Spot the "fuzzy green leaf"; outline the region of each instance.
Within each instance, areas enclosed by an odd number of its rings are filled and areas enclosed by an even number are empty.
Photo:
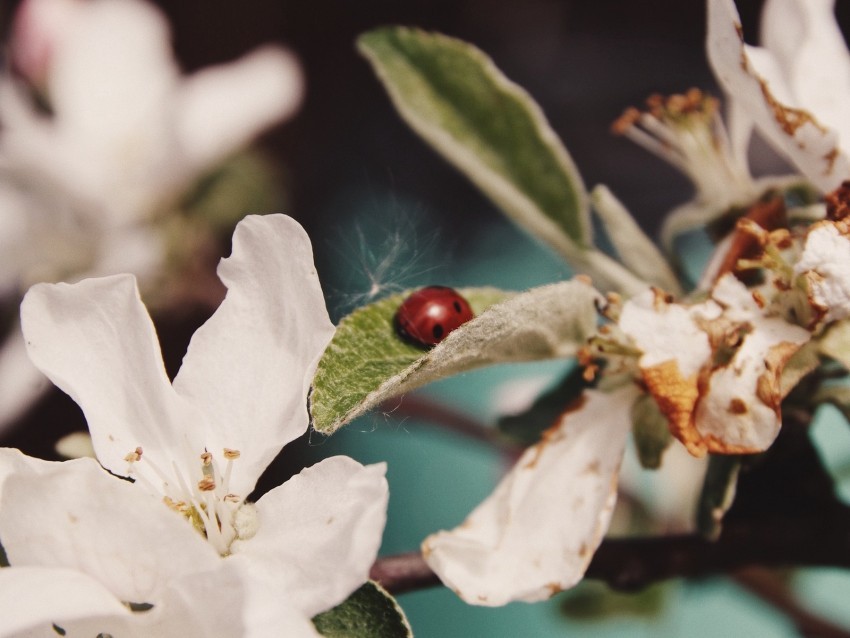
[[[404,612],[392,596],[376,583],[370,581],[351,594],[347,600],[332,609],[322,613],[313,618],[313,622],[318,632],[327,638],[412,638],[413,634]]]
[[[420,136],[459,169],[512,218],[539,238],[564,254],[572,254],[591,245],[591,237],[587,198],[583,182],[568,153],[548,123],[539,107],[523,89],[506,78],[483,52],[468,43],[439,34],[401,27],[386,27],[366,33],[358,39],[359,50],[370,61],[401,115]]]
[[[601,298],[597,291],[582,281],[574,280],[532,289],[518,295],[489,288],[459,290],[471,304],[476,317],[453,331],[438,345],[427,351],[406,343],[397,336],[393,326],[393,316],[408,292],[395,295],[359,309],[342,320],[333,339],[323,355],[313,382],[310,408],[314,429],[327,435],[387,399],[407,392],[435,380],[490,364],[571,356],[597,328],[596,302]]]
[[[672,268],[661,252],[644,232],[620,201],[603,185],[597,185],[590,194],[594,209],[603,225],[606,233],[623,263],[646,282],[653,284],[676,296],[682,294],[682,289]]]
[[[550,126],[540,108],[524,90],[504,76],[489,57],[471,44],[440,34],[402,27],[385,27],[363,34],[358,40],[358,49],[370,62],[401,116],[422,138],[465,175],[517,224],[562,255],[576,270],[590,275],[603,287],[632,295],[647,285],[619,263],[593,246],[587,193],[580,175],[566,149]]]
[[[579,621],[594,621],[609,622],[614,618],[634,618],[653,619],[658,618],[665,609],[665,605],[669,600],[669,585],[665,583],[657,583],[637,592],[620,592],[613,590],[605,583],[588,580],[583,580],[577,587],[564,593],[560,609],[561,613],[568,618]]]

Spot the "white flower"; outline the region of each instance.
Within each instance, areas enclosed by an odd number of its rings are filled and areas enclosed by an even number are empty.
[[[733,0],[709,0],[707,46],[708,57],[717,79],[742,116],[747,118],[767,140],[819,189],[828,193],[850,176],[850,162],[847,151],[850,140],[850,56],[833,14],[833,3],[829,0],[769,0],[765,3],[761,23],[763,48],[746,45],[743,40],[740,20]]]
[[[780,385],[781,373],[790,357],[812,336],[807,330],[765,313],[750,291],[730,273],[718,280],[712,291],[712,298],[703,303],[687,306],[670,303],[655,291],[648,291],[625,303],[618,326],[633,340],[642,353],[639,363],[640,376],[669,422],[671,431],[695,457],[710,453],[751,453],[766,450],[773,442],[781,428],[780,405],[783,394]]]
[[[432,535],[423,542],[423,556],[441,579],[469,603],[495,606],[518,600],[529,602],[544,599],[579,582],[608,527],[616,497],[618,473],[632,425],[632,408],[642,389],[655,399],[672,432],[694,457],[712,453],[744,453],[764,450],[773,442],[781,425],[779,406],[783,393],[779,378],[789,358],[811,337],[808,331],[762,309],[751,291],[729,274],[716,283],[710,300],[688,306],[674,303],[654,288],[624,303],[616,328],[602,333],[612,340],[618,329],[624,342],[618,355],[632,364],[610,362],[614,376],[630,371],[639,383],[628,381],[610,392],[590,390],[534,445],[527,450],[493,493],[457,528]]]
[[[121,270],[116,247],[123,232],[137,233],[136,225],[148,221],[156,206],[179,194],[196,177],[227,154],[243,146],[264,129],[292,113],[301,100],[302,84],[298,65],[288,53],[276,47],[263,48],[234,63],[206,69],[183,78],[172,55],[168,23],[158,9],[138,0],[25,0],[21,16],[40,16],[48,35],[39,35],[38,25],[19,30],[12,54],[28,45],[27,33],[48,51],[44,72],[49,114],[35,104],[31,88],[7,73],[0,83],[0,172],[4,193],[32,196],[34,191],[57,199],[38,203],[47,211],[13,209],[19,241],[51,229],[56,233],[72,233],[66,242],[74,244],[77,259],[89,260],[87,264],[70,264],[71,273],[110,274]],[[60,270],[53,276],[67,275],[48,251],[59,243],[54,241],[40,256]],[[57,12],[63,19],[62,29],[49,29]],[[4,232],[3,240],[14,247],[13,235]],[[26,273],[17,273],[26,288]],[[132,251],[128,258],[135,260],[140,252]]]
[[[310,617],[340,602],[365,580],[380,543],[388,493],[382,464],[365,467],[346,457],[333,457],[313,466],[251,504],[246,501],[262,471],[285,444],[302,434],[308,426],[307,393],[318,360],[332,333],[305,232],[288,216],[246,217],[234,233],[232,257],[222,261],[219,271],[228,295],[213,317],[196,332],[173,385],[165,374],[156,336],[131,275],[86,280],[77,284],[38,285],[29,292],[22,306],[22,321],[29,351],[37,365],[80,404],[88,421],[99,463],[113,474],[133,478],[134,484],[108,475],[92,458],[49,464],[8,449],[0,454],[0,534],[12,568],[0,570],[0,612],[4,619],[0,635],[13,636],[58,625],[70,636],[91,636],[103,632],[118,636],[267,636],[272,626],[275,635],[314,636]]]
[[[250,142],[262,130],[291,114],[300,102],[303,87],[299,69],[291,54],[269,46],[233,63],[182,76],[172,54],[168,24],[158,9],[138,0],[24,0],[15,21],[9,55],[16,72],[8,68],[0,77],[0,260],[0,297],[13,299],[35,282],[68,280],[125,272],[135,273],[145,287],[160,271],[165,259],[165,240],[156,218],[192,181],[227,155]],[[14,327],[0,358],[0,425],[14,419],[46,386],[28,364]]]

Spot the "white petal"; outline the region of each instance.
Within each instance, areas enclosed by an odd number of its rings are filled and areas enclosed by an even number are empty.
[[[165,234],[160,229],[142,225],[128,225],[104,229],[99,241],[97,259],[86,272],[86,276],[91,277],[104,276],[119,273],[133,273],[137,278],[143,291],[150,290],[152,284],[160,273],[166,258]]]
[[[0,347],[0,432],[4,431],[29,408],[51,387],[47,379],[41,371],[33,365],[27,353],[23,337],[20,332],[20,326],[16,323]]]
[[[293,114],[300,104],[303,93],[303,79],[296,58],[280,48],[268,47],[250,54],[231,64],[205,69],[188,78],[180,90],[176,104],[176,133],[188,162],[195,167],[203,167],[244,146],[264,129]]]
[[[696,316],[712,317],[719,315],[720,308],[710,302],[689,307],[664,301],[662,293],[655,290],[647,290],[624,304],[619,323],[621,329],[634,340],[637,346],[643,353],[640,362],[641,368],[649,368],[671,360],[676,362],[682,376],[688,378],[696,374],[712,354],[708,337],[695,321]]]
[[[812,335],[806,330],[776,317],[764,317],[750,290],[730,273],[718,280],[712,292],[714,299],[725,306],[723,319],[742,324],[747,324],[750,328],[731,360],[726,365],[713,367],[709,377],[700,385],[701,397],[696,409],[694,423],[697,432],[712,453],[750,453],[765,450],[775,440],[781,426],[780,405],[782,394],[779,382],[785,363]]]
[[[226,298],[211,319],[195,333],[174,386],[178,392],[205,412],[212,428],[205,436],[205,444],[213,454],[225,447],[239,450],[242,456],[235,463],[230,491],[246,497],[261,473],[285,444],[304,433],[308,427],[307,394],[318,360],[333,333],[314,266],[309,238],[297,222],[283,215],[248,216],[238,225],[234,234],[232,256],[222,261],[218,273],[228,290]]]
[[[183,401],[174,391],[165,372],[154,327],[140,299],[134,277],[127,275],[118,275],[106,278],[86,280],[77,284],[40,284],[31,289],[22,303],[22,325],[30,356],[35,364],[61,389],[70,395],[84,411],[98,458],[105,467],[118,474],[127,474],[126,455],[141,445],[144,454],[165,464],[177,458],[177,451],[182,451],[185,437],[191,449],[203,451],[203,441],[198,439],[203,426],[201,414]],[[139,462],[136,466],[140,472],[146,471],[147,465]]]
[[[73,190],[98,202],[120,215],[133,217],[145,211],[151,199],[161,196],[162,192],[152,192],[151,183],[181,178],[179,164],[172,163],[173,140],[170,136],[170,121],[174,116],[171,101],[179,79],[177,66],[172,58],[168,25],[164,17],[153,5],[133,0],[87,2],[69,25],[67,35],[58,42],[49,78],[49,95],[55,114],[52,124],[57,141],[54,151],[57,175]],[[113,198],[123,205],[114,206]],[[158,183],[160,189],[168,184]]]
[[[69,21],[74,19],[74,15],[84,4],[78,0],[23,0],[15,13],[10,35],[9,52],[10,66],[32,86],[41,87],[45,81],[57,42],[67,30]]]
[[[740,31],[740,22],[733,0],[709,0],[707,47],[709,60],[719,83],[750,115],[761,133],[803,173],[818,187],[825,191],[832,190],[850,175],[850,162],[838,146],[837,133],[814,119],[818,114],[797,109],[800,105],[786,102],[791,92],[784,88],[775,64],[772,71],[768,65],[766,53],[744,45]]]
[[[64,628],[63,622],[92,617],[129,616],[131,612],[111,593],[98,582],[85,574],[73,570],[43,567],[14,567],[0,569],[0,638],[21,636],[24,631],[38,632],[31,635],[47,636],[53,633],[52,625],[56,623]]]
[[[272,635],[290,638],[314,638],[318,635],[309,618],[291,605],[288,601],[259,586],[249,576],[245,581],[236,570],[228,569],[224,561],[218,561],[218,565],[210,571],[186,575],[171,582],[160,609],[162,613],[152,622],[142,624],[146,619],[139,619],[145,631],[139,636],[163,638],[206,638],[212,636],[237,636],[241,638],[266,638],[273,627]],[[111,632],[117,638],[124,635],[119,632]]]
[[[637,392],[633,387],[626,387],[609,394],[588,390],[580,407],[565,414],[559,423],[545,434],[541,442],[527,450],[491,496],[476,508],[462,525],[449,532],[440,532],[427,538],[423,544],[423,553],[427,562],[446,584],[471,604],[497,606],[516,600],[539,601],[576,584],[581,578],[608,526],[616,497],[616,478],[631,424],[630,409]]]
[[[794,269],[796,275],[806,275],[808,281],[813,303],[825,312],[825,321],[839,320],[850,316],[850,239],[841,233],[833,223],[822,223],[815,226],[809,231],[803,252]]]
[[[55,463],[11,455],[8,451],[1,457],[3,465],[11,458],[14,471],[5,478],[0,499],[0,536],[12,567],[25,566],[66,567],[91,575],[121,601],[158,604],[169,581],[179,576],[209,569],[222,559],[185,519],[127,481],[110,476],[92,458]]]
[[[171,55],[169,26],[163,15],[152,5],[134,0],[111,0],[85,3],[76,13],[66,33],[57,44],[50,76],[50,98],[60,126],[67,126],[82,135],[88,132],[102,140],[109,132],[129,132],[133,122],[144,121],[147,114],[155,112],[161,99],[170,92],[177,77],[177,69]]]
[[[845,149],[850,147],[850,56],[833,12],[834,0],[769,0],[764,6],[761,25],[762,44],[776,57],[786,80],[798,102],[828,127],[838,132],[841,145]]]
[[[728,96],[725,119],[729,136],[731,152],[738,166],[749,166],[748,155],[749,145],[754,127],[752,118],[733,96]]]
[[[367,580],[370,567],[376,557],[385,523],[388,492],[384,463],[364,467],[348,457],[337,456],[325,460],[305,470],[262,497],[257,504],[260,526],[255,537],[233,544],[234,555],[227,559],[258,587],[272,591],[310,617],[339,603]]]
[[[810,336],[808,332],[779,319],[763,319],[746,337],[729,364],[712,372],[696,411],[695,428],[708,444],[708,451],[715,453],[750,453],[764,451],[774,442],[781,426],[779,377],[786,362]]]
[[[7,478],[19,473],[25,473],[28,475],[35,475],[52,470],[55,464],[33,458],[25,455],[19,450],[11,448],[0,448],[0,494],[1,496],[3,486]],[[0,507],[2,507],[2,497],[0,496]]]

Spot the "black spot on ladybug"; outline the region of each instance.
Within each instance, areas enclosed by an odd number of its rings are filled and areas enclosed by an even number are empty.
[[[429,286],[414,292],[405,299],[394,316],[394,326],[399,336],[409,342],[421,347],[430,348],[444,339],[450,332],[471,319],[474,315],[468,302],[461,295],[451,288],[443,286]]]

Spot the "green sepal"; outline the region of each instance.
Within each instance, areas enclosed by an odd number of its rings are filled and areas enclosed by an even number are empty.
[[[658,469],[661,465],[663,454],[673,440],[672,434],[670,433],[668,420],[661,412],[655,399],[651,395],[643,394],[632,405],[631,416],[633,426],[632,430],[639,462],[644,469]]]
[[[697,510],[697,529],[707,540],[715,540],[719,537],[722,530],[722,520],[726,513],[733,504],[741,462],[741,457],[733,455],[711,455],[699,500]]]
[[[667,600],[668,587],[666,583],[656,583],[638,592],[620,592],[613,590],[606,584],[598,581],[584,580],[579,585],[565,593],[560,608],[561,613],[568,618],[580,621],[610,621],[614,618],[640,618],[649,619],[656,618],[664,611]]]
[[[332,609],[317,615],[312,620],[318,632],[327,638],[412,638],[413,633],[404,612],[393,597],[376,582],[369,581],[353,593],[343,602]]]

